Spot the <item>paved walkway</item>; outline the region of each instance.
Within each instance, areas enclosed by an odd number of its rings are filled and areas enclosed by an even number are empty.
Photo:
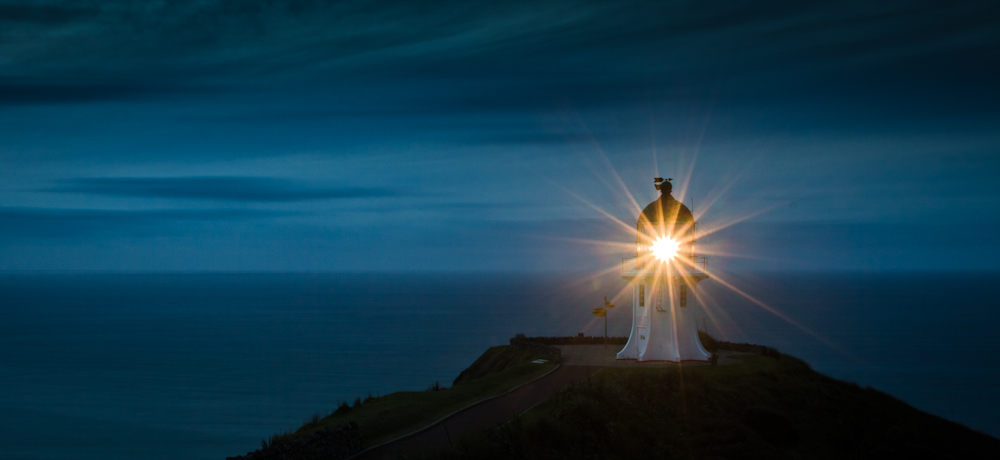
[[[696,366],[710,365],[702,362],[669,363],[659,362],[639,363],[633,360],[616,360],[615,356],[622,346],[584,345],[560,346],[562,353],[561,365],[554,371],[507,394],[465,409],[422,431],[363,452],[352,459],[365,460],[398,459],[399,455],[421,450],[451,447],[462,435],[506,421],[547,399],[555,392],[567,387],[573,382],[583,379],[606,367],[639,367],[644,368],[659,367]],[[739,364],[737,360],[730,358],[733,352],[720,352],[719,365]]]
[[[380,446],[359,455],[354,459],[397,459],[400,454],[410,453],[420,450],[448,447],[464,434],[489,427],[512,418],[543,401],[559,390],[566,387],[571,383],[587,377],[597,372],[599,367],[563,365],[540,379],[523,386],[506,395],[472,406],[421,432]]]

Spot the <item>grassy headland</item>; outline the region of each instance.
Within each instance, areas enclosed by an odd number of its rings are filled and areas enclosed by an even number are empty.
[[[317,417],[294,432],[273,437],[272,442],[286,441],[321,430],[326,427],[352,421],[358,424],[362,439],[367,446],[373,446],[421,428],[455,411],[478,401],[500,394],[546,373],[556,366],[549,358],[505,346],[491,347],[455,380],[452,387],[443,387],[436,383],[424,391],[402,391],[379,397],[370,397],[363,400],[357,400],[353,406],[344,404],[329,416],[321,419]],[[544,358],[547,362],[539,364],[530,361]]]
[[[773,351],[762,355],[736,355],[742,364],[729,366],[669,368],[606,368],[590,379],[571,386],[511,423],[461,438],[457,451],[430,452],[419,457],[441,459],[487,459],[532,458],[569,459],[696,458],[741,459],[808,458],[812,459],[889,458],[1000,458],[1000,440],[919,410],[887,394],[819,374],[799,359]]]

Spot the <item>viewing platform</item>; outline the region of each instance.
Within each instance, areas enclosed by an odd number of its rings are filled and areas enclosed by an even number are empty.
[[[676,276],[690,277],[700,279],[709,279],[707,272],[707,258],[702,256],[678,256],[669,262],[651,260],[638,263],[638,257],[628,257],[622,258],[621,273],[622,278],[629,279],[653,277],[658,272],[662,277],[665,270],[669,270]]]

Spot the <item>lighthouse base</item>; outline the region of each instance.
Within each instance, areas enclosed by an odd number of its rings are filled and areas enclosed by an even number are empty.
[[[617,359],[634,359],[640,362],[653,361],[679,362],[684,361],[711,361],[711,354],[703,346],[699,338],[693,308],[687,305],[687,291],[689,283],[694,286],[700,279],[688,280],[678,277],[667,281],[642,280],[634,286],[633,327],[627,344],[617,355]]]

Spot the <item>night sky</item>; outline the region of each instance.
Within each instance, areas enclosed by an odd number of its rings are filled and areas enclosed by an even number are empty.
[[[711,266],[721,269],[868,270],[1000,269],[1000,5],[995,2],[624,2],[488,2],[256,1],[98,2],[78,1],[0,2],[0,270],[252,270],[257,271],[372,270],[596,270],[615,267],[628,251],[638,210],[657,197],[652,178],[674,177],[675,195],[695,210]]]

